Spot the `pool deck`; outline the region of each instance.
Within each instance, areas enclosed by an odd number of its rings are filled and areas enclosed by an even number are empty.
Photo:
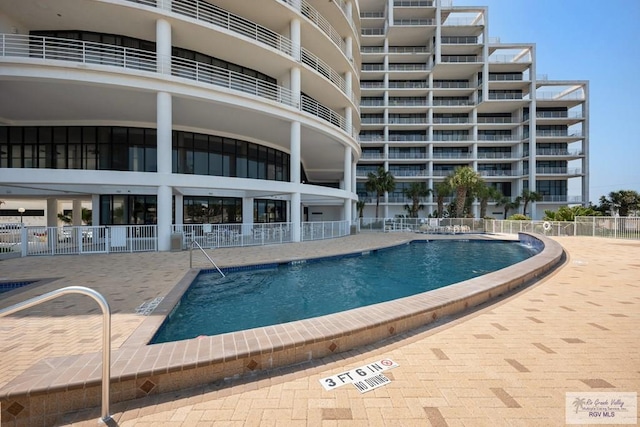
[[[568,253],[566,264],[537,284],[492,305],[379,343],[292,367],[218,384],[112,404],[112,416],[118,426],[307,425],[430,425],[441,426],[524,425],[559,425],[565,423],[565,393],[600,391],[640,392],[640,242],[584,237],[555,238]],[[150,253],[20,258],[0,261],[0,280],[59,278],[42,286],[1,294],[0,309],[44,292],[70,285],[88,286],[105,295],[112,309],[112,347],[119,348],[146,319],[135,311],[143,303],[165,295],[189,270],[189,252]],[[101,317],[96,303],[86,297],[69,295],[0,320],[0,388],[41,359],[100,351]],[[264,247],[218,249],[209,252],[220,266],[263,263],[362,251],[404,242],[419,235],[402,233],[373,233],[332,240]],[[400,366],[385,372],[392,382],[365,394],[348,385],[326,392],[318,380],[388,357]],[[66,416],[58,425],[96,425],[99,407]],[[202,253],[194,252],[194,266],[208,268]]]

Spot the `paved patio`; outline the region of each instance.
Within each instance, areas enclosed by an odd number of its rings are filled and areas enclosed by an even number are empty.
[[[569,254],[566,265],[536,285],[491,306],[383,343],[264,375],[111,405],[114,421],[121,426],[303,425],[502,426],[562,425],[565,421],[565,393],[581,391],[640,391],[640,242],[581,237],[557,238]],[[49,290],[73,284],[94,288],[108,299],[113,311],[112,327],[113,347],[118,348],[145,319],[134,312],[140,304],[165,295],[189,269],[189,252],[21,258],[0,262],[0,280],[50,277],[60,279],[20,293],[14,291],[0,296],[0,309]],[[67,296],[0,320],[0,386],[5,385],[40,358],[100,351],[100,319],[98,305],[84,296]],[[389,234],[362,234],[341,239],[266,247],[218,249],[211,253],[220,266],[294,259],[364,250],[406,241],[416,235],[394,232]],[[388,357],[400,365],[385,373],[393,382],[363,395],[351,385],[326,392],[318,380]],[[60,425],[95,425],[99,407],[68,416]],[[203,254],[193,253],[197,266],[207,267]]]

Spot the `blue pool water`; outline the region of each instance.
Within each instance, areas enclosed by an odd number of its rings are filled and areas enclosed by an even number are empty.
[[[223,278],[217,273],[200,274],[185,293],[179,305],[167,319],[151,342],[158,343],[192,338],[202,335],[212,335],[277,324],[329,314],[417,294],[462,281],[506,267],[534,255],[531,249],[516,242],[484,241],[452,241],[417,242],[390,249],[373,251],[367,255],[285,265],[274,268],[232,272]]]

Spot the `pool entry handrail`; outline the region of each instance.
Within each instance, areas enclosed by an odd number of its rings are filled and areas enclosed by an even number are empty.
[[[194,246],[197,246],[199,249],[211,263],[221,275],[224,279],[225,275],[224,274],[209,255],[206,252],[200,244],[194,239],[193,238],[190,245],[189,252],[190,268],[193,268],[193,258],[192,253]]]
[[[95,300],[101,308],[103,313],[103,334],[102,369],[102,408],[100,421],[106,424],[111,418],[109,413],[110,397],[110,366],[111,344],[111,315],[110,308],[107,301],[101,294],[94,290],[86,287],[78,286],[70,286],[46,293],[0,310],[0,318],[51,300],[64,295],[76,293],[88,296]]]

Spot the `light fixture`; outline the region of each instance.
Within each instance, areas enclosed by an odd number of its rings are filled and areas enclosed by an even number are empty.
[[[19,206],[18,211],[20,215],[20,223],[23,224],[23,215],[25,211],[25,208],[21,207],[20,208]]]

